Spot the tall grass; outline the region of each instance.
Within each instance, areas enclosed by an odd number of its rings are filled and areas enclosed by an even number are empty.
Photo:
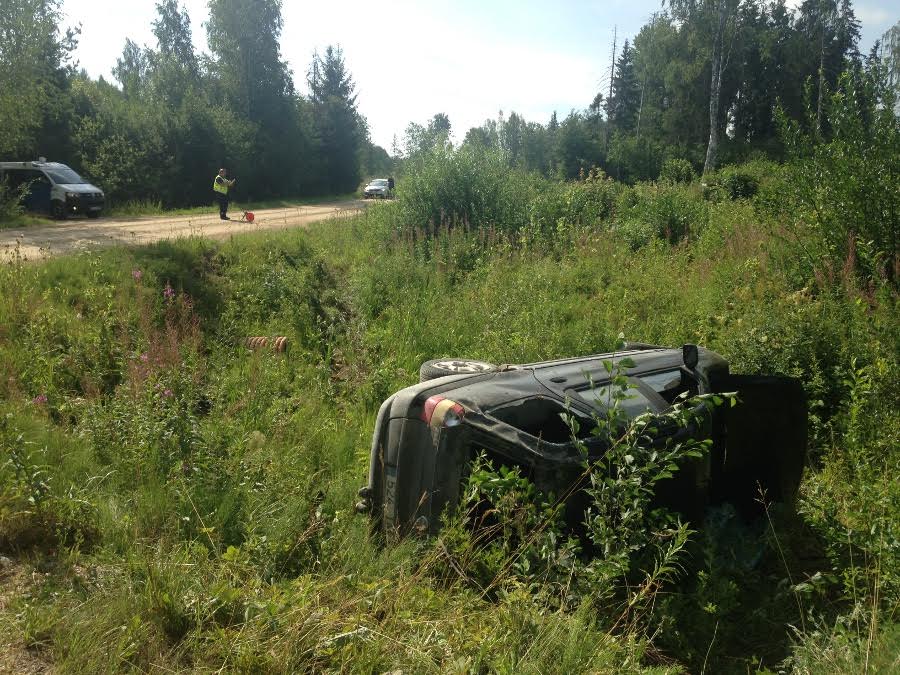
[[[64,671],[175,670],[494,672],[719,672],[789,665],[801,671],[864,669],[892,663],[884,651],[895,648],[900,561],[896,558],[898,431],[896,294],[889,284],[860,285],[853,276],[808,275],[748,199],[705,200],[698,184],[623,187],[596,175],[574,185],[536,184],[521,194],[477,174],[506,204],[444,201],[438,165],[397,200],[340,223],[214,243],[197,239],[86,254],[33,265],[14,262],[0,268],[0,494],[0,547],[31,579],[0,613],[0,633],[15,636],[12,645]],[[699,342],[727,356],[735,371],[794,375],[803,378],[810,399],[812,455],[798,514],[771,512],[771,520],[748,527],[727,511],[714,512],[686,545],[682,569],[661,570],[640,592],[640,621],[612,622],[602,587],[590,601],[555,607],[500,559],[497,592],[485,594],[468,582],[475,568],[451,567],[449,538],[381,547],[352,509],[356,490],[364,482],[376,407],[388,394],[415,381],[420,362],[443,355],[512,363],[611,350],[620,332],[633,339],[669,344]],[[248,335],[287,335],[290,347],[285,355],[243,348]],[[647,224],[650,234],[636,244],[620,227],[626,222]]]

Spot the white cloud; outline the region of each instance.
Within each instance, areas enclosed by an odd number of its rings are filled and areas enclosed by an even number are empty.
[[[865,4],[859,3],[854,6],[854,12],[863,25],[874,25],[887,24],[892,17],[892,13],[883,6],[872,6]],[[893,17],[896,19],[900,18],[900,7],[894,7]]]

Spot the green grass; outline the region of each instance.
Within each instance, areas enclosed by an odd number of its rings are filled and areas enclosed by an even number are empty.
[[[8,229],[32,226],[50,225],[59,222],[47,217],[28,213],[20,215],[14,217],[5,219],[0,219],[0,229]]]
[[[616,190],[622,212],[658,233],[639,243],[617,232],[615,216],[583,220],[572,199],[542,202],[546,225],[512,234],[486,224],[469,232],[439,222],[432,237],[408,226],[402,200],[308,230],[236,236],[226,241],[182,240],[0,267],[0,502],[0,547],[27,580],[0,612],[0,632],[18,649],[65,673],[135,670],[296,672],[330,670],[356,672],[740,672],[791,667],[801,672],[890,670],[896,656],[900,575],[896,523],[900,522],[896,294],[888,284],[861,285],[849,276],[813,280],[797,272],[790,249],[748,202],[702,203],[695,185],[658,194],[645,186],[622,198],[624,188],[604,185],[566,188],[573,199]],[[368,447],[377,406],[388,394],[415,381],[422,360],[455,355],[512,363],[609,350],[621,331],[629,338],[672,345],[695,341],[723,353],[736,371],[791,374],[803,378],[810,401],[811,459],[798,514],[772,512],[771,520],[748,527],[719,511],[694,538],[675,581],[657,588],[640,610],[623,611],[623,597],[612,584],[565,612],[544,602],[527,575],[508,573],[490,598],[478,592],[440,539],[381,547],[353,511],[356,489],[366,481]],[[667,199],[697,221],[687,241],[669,245],[661,213]],[[245,350],[242,340],[250,335],[286,335],[291,346],[285,355]]]

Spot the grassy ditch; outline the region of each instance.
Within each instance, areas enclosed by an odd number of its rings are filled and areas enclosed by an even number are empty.
[[[0,268],[0,527],[0,548],[17,568],[37,573],[0,611],[0,633],[18,636],[12,646],[67,672],[164,669],[293,672],[307,670],[446,672],[743,672],[787,666],[803,673],[889,667],[900,646],[895,613],[900,599],[898,455],[896,293],[888,282],[862,282],[849,271],[827,266],[811,276],[775,227],[749,198],[704,199],[700,185],[622,186],[594,177],[572,186],[536,186],[538,199],[455,216],[410,193],[351,218],[301,231],[237,237],[225,242],[185,240]],[[517,547],[473,547],[465,526],[453,525],[438,539],[381,548],[352,509],[356,489],[365,482],[368,443],[377,406],[388,394],[414,381],[421,361],[444,355],[519,362],[609,350],[619,334],[653,343],[701,343],[724,354],[738,371],[801,376],[810,399],[811,463],[797,514],[774,511],[762,522],[744,526],[726,510],[708,514],[663,574],[640,576],[639,598],[621,575],[601,575],[564,604],[542,591],[552,580],[539,555],[530,569],[503,562],[522,558]],[[250,335],[287,335],[288,353],[248,352],[241,344]],[[528,494],[528,486],[506,475],[506,494]],[[505,186],[494,199],[520,199],[522,194]]]

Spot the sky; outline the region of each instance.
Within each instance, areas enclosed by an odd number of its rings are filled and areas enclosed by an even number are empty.
[[[409,121],[424,124],[439,111],[448,114],[457,141],[472,127],[513,110],[531,121],[546,123],[554,110],[563,118],[572,109],[586,109],[598,91],[607,89],[614,29],[619,47],[634,36],[660,6],[660,0],[457,0],[331,1],[283,0],[282,57],[292,69],[297,90],[306,93],[306,74],[314,51],[333,45],[342,47],[346,64],[357,86],[359,112],[367,118],[372,140],[390,152],[395,135],[400,143]],[[108,78],[127,38],[155,48],[152,30],[156,0],[64,0],[62,6],[69,25],[82,24],[76,60],[91,76]],[[856,0],[853,7],[862,25],[861,51],[865,54],[876,40],[900,19],[900,0]],[[180,0],[191,18],[196,50],[206,51],[207,0]],[[788,0],[788,5],[798,6],[801,0]]]

